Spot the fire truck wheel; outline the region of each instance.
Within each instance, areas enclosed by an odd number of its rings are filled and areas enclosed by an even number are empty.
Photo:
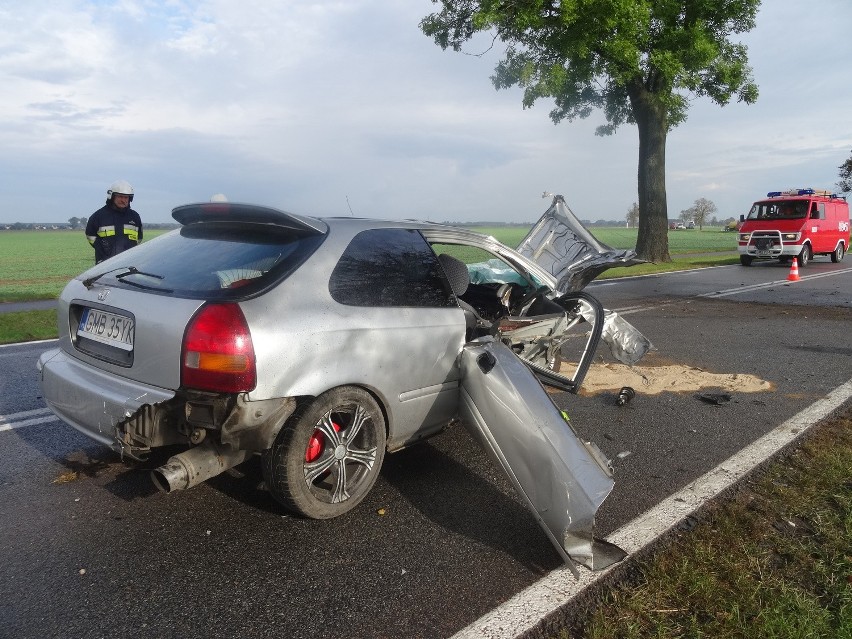
[[[843,259],[845,252],[845,247],[841,242],[837,247],[831,255],[831,260],[835,263],[839,262]]]
[[[798,265],[801,267],[805,267],[809,262],[811,257],[812,257],[810,245],[806,243],[803,247],[798,259]]]
[[[752,262],[752,258],[750,256],[742,255],[740,257],[740,261],[743,266],[750,266]]]

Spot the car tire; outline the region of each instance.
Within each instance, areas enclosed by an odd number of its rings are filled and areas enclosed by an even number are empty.
[[[271,448],[264,452],[262,465],[265,482],[272,496],[290,512],[312,519],[329,519],[343,514],[358,505],[372,488],[379,474],[386,447],[385,419],[377,401],[366,391],[357,387],[341,387],[326,392],[298,408],[278,434]]]
[[[832,252],[831,257],[831,261],[835,263],[840,262],[843,258],[845,254],[845,246],[840,242],[834,252]]]
[[[751,266],[752,262],[752,257],[745,255],[740,255],[740,261],[741,265],[746,266]]]
[[[807,266],[812,256],[811,249],[809,244],[804,244],[801,252],[798,258],[798,266],[803,267]]]

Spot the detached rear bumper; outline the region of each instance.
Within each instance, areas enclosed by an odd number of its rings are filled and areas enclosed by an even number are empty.
[[[43,396],[49,408],[61,419],[90,438],[119,452],[123,449],[118,425],[129,420],[146,406],[152,407],[172,399],[176,394],[172,391],[143,384],[100,371],[67,355],[58,348],[42,353],[37,363]]]

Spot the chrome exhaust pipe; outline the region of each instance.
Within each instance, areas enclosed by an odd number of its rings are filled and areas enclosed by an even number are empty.
[[[162,466],[151,471],[152,480],[159,490],[166,493],[170,493],[176,490],[186,490],[243,462],[251,455],[250,451],[233,449],[229,446],[207,441],[200,445],[172,457]]]

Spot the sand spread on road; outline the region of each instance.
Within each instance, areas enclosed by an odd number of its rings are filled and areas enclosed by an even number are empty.
[[[720,389],[725,392],[748,393],[767,392],[775,390],[773,384],[750,374],[738,373],[713,373],[699,368],[682,365],[642,366],[628,366],[623,364],[605,363],[596,363],[591,366],[581,387],[580,393],[590,395],[600,392],[618,390],[624,386],[630,386],[638,393],[654,395],[665,391],[674,392],[693,392],[705,389]],[[564,372],[571,373],[570,369]]]

